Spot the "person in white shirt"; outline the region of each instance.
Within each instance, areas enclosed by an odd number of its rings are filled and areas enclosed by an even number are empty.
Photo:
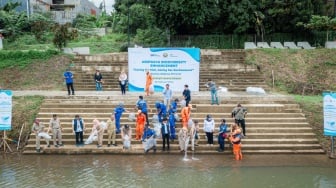
[[[164,102],[164,104],[167,108],[168,106],[168,110],[170,107],[171,101],[173,93],[171,89],[169,88],[169,84],[166,84],[166,86],[163,92]]]
[[[204,121],[204,125],[203,129],[206,134],[207,138],[207,145],[213,146],[213,134],[215,127],[215,123],[211,116],[212,115],[207,115],[205,120]]]

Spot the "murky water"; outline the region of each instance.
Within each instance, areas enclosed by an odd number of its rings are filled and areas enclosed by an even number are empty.
[[[15,187],[79,187],[83,188],[90,187],[159,187],[164,188],[172,187],[176,188],[183,187],[209,187],[220,187],[243,188],[247,187],[270,188],[292,188],[308,188],[312,187],[327,188],[336,188],[336,159],[331,160],[324,155],[245,155],[243,161],[234,161],[231,155],[211,155],[188,156],[188,160],[184,160],[182,155],[123,155],[49,155],[21,156],[14,154],[2,156],[0,163],[0,187],[4,187],[8,188]]]

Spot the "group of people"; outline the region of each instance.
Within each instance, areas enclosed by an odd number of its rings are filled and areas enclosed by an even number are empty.
[[[73,80],[74,76],[68,67],[64,73],[63,76],[65,83],[67,87],[68,95],[75,95],[75,94],[74,85],[73,87],[74,82]],[[127,74],[123,71],[121,71],[118,80],[120,87],[122,96],[126,94],[126,86],[128,81]],[[96,70],[95,75],[94,73],[94,78],[96,90],[97,92],[103,90],[103,84],[104,82],[102,74],[99,70]]]

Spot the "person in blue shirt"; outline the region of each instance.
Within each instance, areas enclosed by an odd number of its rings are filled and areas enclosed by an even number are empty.
[[[147,108],[147,104],[145,100],[144,101],[143,96],[139,96],[139,98],[137,102],[136,103],[136,107],[137,109],[142,111],[142,113],[144,113],[146,117],[146,121],[147,125],[149,124],[148,113]]]
[[[169,111],[169,117],[170,133],[170,138],[173,142],[176,138],[176,134],[175,125],[176,121],[175,116],[176,110],[173,110],[172,107]]]
[[[120,104],[114,109],[115,122],[116,128],[116,134],[119,134],[120,132],[120,120],[123,113],[124,112],[130,112],[128,111],[124,108],[124,107],[122,103],[118,103]]]
[[[217,151],[219,152],[223,152],[224,150],[225,143],[225,139],[227,136],[227,129],[228,125],[226,124],[226,120],[224,119],[223,118],[219,127],[218,141],[219,147]]]
[[[73,80],[73,75],[71,71],[69,70],[71,69],[66,69],[66,73],[65,71],[64,74],[63,74],[67,88],[68,92],[68,95],[72,94],[70,92],[70,88],[73,96],[75,92],[74,93]]]
[[[177,97],[175,100],[171,102],[171,104],[170,109],[174,110],[176,112],[177,111],[177,107],[179,100]]]
[[[147,153],[149,153],[147,152],[151,149],[153,149],[155,153],[156,151],[156,143],[155,132],[154,130],[150,128],[149,124],[148,123],[145,127],[144,133],[142,139],[144,147],[144,152]]]
[[[155,105],[156,107],[159,120],[160,123],[162,123],[163,118],[165,118],[167,114],[167,110],[166,105],[161,102],[157,101]]]

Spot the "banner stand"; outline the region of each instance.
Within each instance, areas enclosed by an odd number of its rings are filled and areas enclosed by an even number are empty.
[[[6,149],[7,147],[10,152],[12,152],[12,151],[8,143],[7,142],[7,138],[8,140],[6,133],[6,132],[5,130],[2,138],[1,140],[0,138],[0,148],[1,148],[3,144],[4,149],[4,153],[6,153]]]
[[[334,148],[334,136],[331,136],[331,150],[329,158],[332,159],[336,159]]]

